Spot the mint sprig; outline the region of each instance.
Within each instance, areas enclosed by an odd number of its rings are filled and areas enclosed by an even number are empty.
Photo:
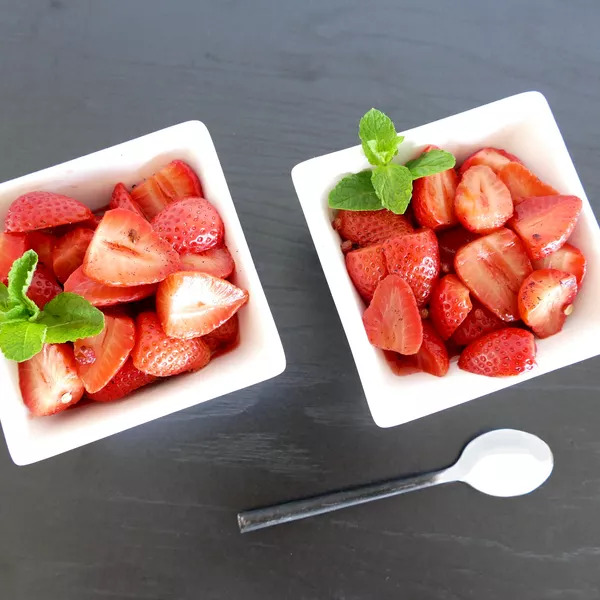
[[[456,161],[452,154],[443,150],[435,149],[424,153],[403,165],[392,163],[392,159],[398,154],[398,146],[404,140],[404,136],[399,136],[391,119],[381,111],[372,108],[361,119],[359,125],[359,136],[365,156],[375,168],[346,176],[331,190],[328,201],[331,208],[357,211],[387,209],[397,214],[404,214],[412,197],[412,184],[413,180],[445,171],[454,167]]]

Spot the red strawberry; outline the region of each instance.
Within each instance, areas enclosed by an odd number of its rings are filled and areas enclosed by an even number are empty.
[[[509,190],[489,167],[482,165],[476,165],[466,171],[457,187],[454,207],[458,218],[462,225],[469,230],[478,233],[487,233],[503,225],[513,215],[513,204]]]
[[[533,269],[520,239],[510,230],[502,228],[497,231],[477,239],[460,249],[455,256],[455,271],[463,282],[478,299],[498,317],[505,321],[519,320],[517,301],[518,291],[524,279]]]
[[[157,315],[152,312],[143,312],[138,315],[136,321],[136,343],[132,353],[132,359],[135,367],[145,373],[160,377],[175,375],[186,371],[197,370],[205,366],[210,361],[211,355],[210,349],[202,339],[198,338],[185,340],[168,337],[162,329]]]
[[[429,315],[433,324],[443,340],[447,340],[464,320],[472,309],[472,305],[469,294],[468,288],[454,275],[450,274],[442,278],[434,289],[430,301]]]
[[[459,174],[461,175],[474,165],[484,165],[489,167],[497,174],[505,166],[511,162],[521,163],[520,159],[514,155],[509,153],[502,149],[497,148],[487,147],[477,151],[466,158],[459,170]]]
[[[422,306],[427,302],[440,270],[439,252],[437,238],[432,230],[424,228],[415,232],[396,236],[384,242],[384,251],[388,272],[397,274],[407,281],[413,291],[418,305]]]
[[[89,245],[83,264],[85,275],[104,284],[119,287],[127,287],[153,283],[163,280],[166,276],[179,268],[179,257],[169,244],[159,237],[148,221],[130,211],[123,209],[114,209],[106,212]]]
[[[101,402],[108,402],[120,399],[128,395],[134,391],[146,385],[156,381],[157,377],[145,373],[137,369],[133,364],[130,357],[121,368],[107,384],[97,392],[92,394],[88,394],[88,398],[94,401]]]
[[[466,317],[453,334],[451,340],[459,346],[463,346],[468,344],[485,334],[506,327],[505,322],[500,319],[494,314],[477,301],[473,300],[471,310]]]
[[[235,269],[235,263],[226,245],[218,248],[213,248],[198,254],[194,253],[184,253],[180,255],[182,270],[188,270],[204,272],[219,278],[226,279],[230,277]]]
[[[532,333],[523,329],[511,327],[498,330],[484,335],[467,346],[462,352],[458,362],[459,368],[474,373],[493,377],[518,375],[533,368],[535,364],[536,346],[534,337]]]
[[[374,292],[378,284],[388,273],[385,258],[383,251],[383,244],[380,243],[351,251],[346,255],[345,260],[348,273],[357,290],[367,303],[371,301]]]
[[[528,169],[523,165],[517,162],[511,162],[502,168],[498,174],[499,177],[509,190],[515,206],[521,202],[522,198],[536,196],[544,196],[557,195],[558,193],[554,188],[546,184]]]
[[[46,233],[42,231],[33,231],[27,234],[27,244],[38,256],[40,262],[50,269],[52,268],[52,253],[54,250],[54,245],[56,242],[56,238],[49,233]]]
[[[74,229],[62,237],[56,242],[53,253],[53,269],[56,276],[60,282],[64,283],[75,270],[82,265],[87,249],[94,234],[92,230],[80,227]]]
[[[124,364],[133,349],[135,338],[135,326],[132,318],[122,315],[116,316],[105,314],[105,325],[103,331],[96,336],[80,339],[74,342],[74,349],[78,372],[88,393],[95,393],[102,389],[114,377]]]
[[[416,354],[421,346],[423,338],[423,330],[420,315],[413,292],[405,280],[397,275],[389,275],[379,283],[369,306],[363,314],[363,321],[368,338],[371,344],[384,350],[389,350],[403,354]]]
[[[230,347],[238,341],[239,335],[239,319],[237,313],[220,326],[208,334],[202,337],[203,341],[207,344],[213,354],[220,349]]]
[[[549,255],[539,260],[533,262],[534,269],[543,269],[548,268],[561,270],[575,275],[578,287],[580,287],[586,274],[586,259],[582,252],[571,244],[565,243],[561,248]]]
[[[78,375],[72,349],[69,344],[45,344],[40,352],[32,358],[18,364],[19,384],[23,401],[33,416],[47,416],[63,411],[80,400],[84,391],[84,387]]]
[[[45,304],[51,300],[63,291],[53,274],[45,265],[38,263],[28,290],[27,295],[40,309],[44,308]]]
[[[129,210],[142,217],[145,218],[145,216],[138,204],[133,199],[126,187],[123,183],[117,183],[113,191],[109,205],[107,210],[118,208]]]
[[[208,334],[233,316],[248,300],[248,292],[239,288],[227,281],[204,273],[188,271],[182,271],[171,275],[159,284],[156,296],[156,309],[163,329],[168,336],[181,339],[189,339]]]
[[[561,331],[567,316],[572,310],[572,304],[578,292],[576,277],[572,274],[554,269],[541,269],[533,272],[525,279],[520,289],[518,302],[520,315],[525,324],[529,326],[538,337],[545,338]]]
[[[190,197],[179,200],[170,204],[152,219],[152,227],[162,238],[172,245],[177,252],[194,252],[199,253],[222,244],[224,236],[224,225],[218,212],[210,202],[203,198],[198,197],[194,198]]]
[[[412,232],[413,228],[406,216],[395,214],[386,209],[372,211],[355,211],[339,210],[332,224],[334,228],[343,239],[362,246],[366,246],[381,242],[394,235],[402,233]]]
[[[0,233],[0,281],[6,283],[10,270],[14,261],[21,257],[27,251],[29,246],[27,236],[23,234],[14,233]]]
[[[568,196],[556,195],[525,198],[515,208],[515,214],[509,224],[523,241],[531,260],[539,260],[557,250],[564,244],[571,234],[575,226],[582,207],[581,199],[575,196]]]
[[[18,197],[9,208],[5,220],[5,231],[10,232],[25,232],[79,222],[92,218],[92,212],[87,206],[72,198],[58,194],[40,191],[34,191]]]
[[[157,288],[157,284],[149,284],[137,286],[125,287],[117,287],[107,286],[87,277],[83,271],[83,267],[78,267],[66,281],[64,285],[64,291],[78,294],[82,296],[92,304],[97,307],[108,306],[140,300],[154,294]]]
[[[454,271],[454,259],[457,251],[463,246],[477,238],[477,234],[469,231],[461,227],[457,227],[440,233],[438,237],[441,273],[450,273]]]

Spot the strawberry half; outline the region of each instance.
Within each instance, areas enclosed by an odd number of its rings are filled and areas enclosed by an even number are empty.
[[[26,295],[41,309],[51,300],[63,291],[53,274],[46,266],[39,262],[33,275],[32,280]]]
[[[222,279],[227,279],[232,275],[235,269],[235,263],[226,245],[218,248],[213,248],[198,254],[194,253],[181,253],[180,258],[183,271],[184,270],[198,271],[206,273]]]
[[[499,318],[477,301],[473,300],[471,310],[466,317],[453,334],[451,340],[459,346],[465,346],[487,333],[506,327],[506,323]]]
[[[355,211],[339,210],[332,224],[342,239],[349,241],[360,246],[366,246],[379,243],[394,235],[413,231],[413,227],[404,215],[395,214],[386,209],[372,211]]]
[[[88,398],[97,402],[109,402],[121,399],[136,390],[155,381],[157,377],[145,373],[139,370],[134,366],[133,362],[130,357],[111,380],[101,389],[95,393],[86,395]]]
[[[80,400],[84,391],[83,384],[77,373],[73,352],[69,344],[45,344],[40,352],[29,360],[18,364],[19,384],[23,402],[33,416],[47,416],[63,411]]]
[[[439,252],[437,239],[433,230],[424,228],[416,232],[395,236],[384,243],[384,251],[388,272],[400,275],[411,287],[418,305],[422,306],[427,302],[440,270]]]
[[[203,341],[207,344],[213,354],[219,350],[230,347],[238,341],[239,337],[239,321],[238,314],[236,313],[224,323],[210,333],[202,337]]]
[[[104,314],[105,324],[103,331],[96,336],[80,339],[74,342],[74,349],[78,372],[88,393],[95,393],[102,389],[114,377],[124,364],[133,349],[135,338],[135,326],[132,318],[122,315],[112,315]]]
[[[347,253],[345,259],[347,271],[355,287],[364,300],[369,303],[378,284],[388,273],[385,257],[383,251],[383,244],[380,243],[351,251]]]
[[[477,238],[477,234],[469,231],[461,227],[457,227],[446,231],[441,232],[438,236],[439,251],[440,257],[440,268],[442,273],[450,273],[454,271],[454,259],[457,251],[463,246]]]
[[[85,275],[104,284],[119,287],[127,287],[154,283],[160,281],[179,268],[179,258],[177,254],[167,242],[160,238],[147,221],[133,212],[120,208],[107,211],[101,221],[87,250],[83,264],[83,268]]]
[[[0,233],[0,281],[6,283],[10,270],[14,261],[21,257],[29,249],[28,239],[26,234]]]
[[[112,193],[111,199],[107,210],[118,208],[128,210],[144,218],[145,216],[139,205],[135,202],[126,187],[123,183],[117,183]],[[103,215],[97,215],[102,217]]]
[[[371,344],[379,348],[405,354],[416,354],[421,346],[423,338],[423,329],[420,315],[414,295],[408,283],[398,275],[389,275],[379,283],[369,306],[363,314],[363,321],[368,338]]]
[[[224,224],[217,210],[208,200],[200,197],[192,197],[179,200],[170,204],[152,219],[152,228],[178,252],[194,252],[198,253],[222,245],[224,236]]]
[[[469,294],[468,288],[454,275],[450,274],[442,278],[438,283],[434,289],[430,300],[429,315],[434,326],[443,340],[447,340],[464,320],[472,309],[472,305]]]
[[[159,284],[156,296],[156,310],[163,329],[168,336],[180,339],[190,339],[208,334],[233,316],[248,300],[248,292],[225,280],[200,272],[181,271],[169,276]]]
[[[459,170],[459,174],[461,175],[473,166],[478,165],[484,165],[490,168],[497,174],[505,166],[511,162],[521,163],[520,159],[514,155],[500,148],[486,147],[477,151],[466,158]]]
[[[533,173],[523,165],[517,162],[511,162],[502,168],[498,174],[499,177],[509,190],[515,206],[520,203],[523,198],[535,196],[544,196],[557,195],[558,193],[555,189],[542,181]]]
[[[52,266],[57,279],[63,284],[75,270],[82,265],[86,252],[94,234],[92,230],[85,228],[79,227],[74,229],[57,240],[53,252],[53,261]]]
[[[489,167],[484,165],[476,165],[465,171],[461,180],[457,187],[454,205],[457,217],[463,226],[469,230],[478,233],[487,233],[503,225],[513,215],[513,204],[509,190]]]
[[[576,277],[572,274],[554,269],[541,269],[533,272],[525,279],[520,289],[518,302],[520,315],[525,324],[529,326],[538,337],[545,338],[561,331],[567,316],[572,310],[572,304],[578,292]]]
[[[43,263],[45,266],[51,269],[53,268],[53,252],[55,244],[57,238],[51,234],[40,231],[35,231],[27,234],[27,239],[28,247],[34,250],[38,254],[39,262]],[[0,250],[0,256],[3,254]]]
[[[532,333],[523,329],[512,327],[488,333],[467,346],[460,355],[458,363],[459,368],[474,373],[493,377],[518,375],[532,369],[535,364],[536,346],[534,337]]]
[[[533,271],[523,244],[516,234],[508,229],[502,228],[497,231],[477,239],[460,249],[455,256],[455,271],[462,281],[479,300],[499,318],[507,322],[519,320],[517,298],[520,287],[525,277]]]
[[[575,196],[556,195],[525,198],[515,207],[515,213],[509,224],[523,241],[531,260],[539,260],[557,250],[563,245],[571,234],[577,222],[582,206],[582,200]]]
[[[202,368],[210,361],[211,351],[205,342],[199,338],[185,340],[168,337],[162,329],[157,314],[152,312],[143,312],[138,315],[136,321],[136,341],[132,354],[132,360],[135,367],[145,373],[159,377],[165,377]]]
[[[84,221],[93,218],[91,210],[79,201],[63,195],[41,191],[34,191],[18,197],[9,208],[5,220],[5,231],[10,232],[26,232]]]
[[[549,255],[539,260],[533,262],[534,269],[557,269],[575,275],[578,287],[580,287],[586,274],[586,259],[582,252],[577,248],[566,242],[561,248]]]

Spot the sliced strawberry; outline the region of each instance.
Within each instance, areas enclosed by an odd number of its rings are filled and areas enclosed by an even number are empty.
[[[369,306],[363,314],[363,321],[367,335],[371,344],[384,350],[389,350],[403,354],[417,354],[423,339],[423,330],[420,315],[413,292],[405,280],[398,275],[389,275],[379,283]]]
[[[499,177],[509,190],[515,206],[521,202],[522,198],[536,196],[544,196],[557,195],[558,193],[555,189],[542,181],[533,173],[523,165],[517,162],[511,162],[502,168],[498,174]]]
[[[53,259],[52,255],[56,241],[56,237],[48,233],[40,231],[35,231],[27,234],[27,241],[28,247],[32,249],[37,253],[39,261],[52,270]]]
[[[367,303],[371,301],[374,292],[378,284],[388,273],[385,257],[383,251],[383,244],[381,243],[350,251],[346,256],[345,260],[348,273],[354,285],[359,293]]]
[[[545,338],[561,331],[567,316],[572,310],[572,304],[578,292],[576,277],[569,273],[554,269],[542,269],[534,271],[525,279],[520,289],[518,302],[520,315],[525,324],[529,326],[538,337]]]
[[[114,209],[106,212],[88,248],[83,265],[85,275],[104,284],[119,287],[128,287],[153,283],[163,280],[166,276],[179,268],[179,257],[172,247],[157,234],[146,220],[132,212],[124,209]]]
[[[476,300],[473,300],[471,310],[466,317],[453,334],[451,340],[456,344],[460,346],[464,346],[472,342],[487,333],[506,327],[506,323],[499,318]]]
[[[417,179],[413,182],[412,205],[417,222],[422,226],[437,230],[450,227],[458,223],[454,208],[454,201],[458,180],[457,172],[453,168],[436,174]],[[434,147],[427,147],[434,150]]]
[[[440,270],[439,252],[437,238],[432,230],[424,228],[415,232],[396,236],[387,240],[384,244],[384,251],[388,272],[397,274],[407,281],[413,291],[418,305],[422,306],[427,302]]]
[[[381,242],[396,234],[412,232],[413,228],[405,215],[395,214],[386,209],[372,211],[357,211],[339,210],[332,224],[342,239],[349,241],[360,246],[367,246]]]
[[[131,192],[132,198],[142,210],[146,218],[150,220],[161,211],[170,203],[170,199],[164,193],[155,179],[151,177],[135,187]]]
[[[451,274],[442,278],[435,287],[430,300],[429,315],[433,324],[443,340],[447,340],[464,320],[472,309],[472,305],[469,294],[469,290],[455,275]]]
[[[138,204],[133,199],[126,187],[123,183],[117,183],[113,191],[109,205],[107,210],[118,208],[128,210],[144,218],[145,216]],[[102,218],[103,214],[98,216]]]
[[[239,337],[239,319],[237,313],[220,326],[207,335],[203,336],[203,340],[208,346],[213,354],[221,349],[229,347],[236,343]]]
[[[513,215],[513,204],[509,190],[489,167],[482,165],[476,165],[465,171],[457,188],[454,206],[458,219],[465,228],[476,233],[487,233],[503,225]]]
[[[63,291],[53,274],[45,265],[38,263],[26,296],[33,300],[40,309],[44,308],[45,304],[51,300]]]
[[[18,364],[19,384],[23,402],[33,416],[47,416],[63,411],[80,400],[84,391],[83,384],[77,373],[73,352],[69,344],[45,344],[40,352],[32,358]]]
[[[104,314],[105,324],[103,331],[95,336],[77,340],[74,344],[75,359],[78,363],[77,368],[87,393],[95,393],[102,389],[114,377],[124,364],[133,349],[135,338],[135,326],[132,318],[122,315],[114,315]]]
[[[94,234],[92,230],[80,227],[74,229],[56,241],[53,253],[53,269],[56,276],[60,282],[64,283],[75,270],[82,265],[86,252]]]
[[[514,155],[507,152],[501,148],[486,147],[477,151],[466,158],[459,170],[459,174],[461,175],[474,165],[484,165],[490,168],[497,174],[505,166],[511,162],[521,163],[520,159]]]
[[[233,316],[248,300],[248,292],[225,280],[200,272],[182,271],[168,276],[158,287],[156,298],[156,309],[163,329],[168,336],[181,339],[189,339],[208,334]]]
[[[109,382],[101,389],[95,393],[86,395],[92,400],[99,402],[108,402],[118,400],[127,396],[136,390],[155,381],[157,377],[145,373],[139,370],[133,365],[133,362],[130,357]]]
[[[87,206],[72,198],[58,194],[40,191],[34,191],[18,197],[9,208],[5,220],[5,231],[10,232],[27,232],[40,229],[44,229],[61,225],[79,222],[92,218],[92,212]]]
[[[457,251],[463,246],[477,238],[477,234],[460,227],[441,232],[438,236],[439,251],[440,257],[440,268],[442,273],[450,273],[454,271],[454,259]]]
[[[510,322],[519,319],[517,300],[518,292],[523,281],[533,269],[520,239],[510,230],[503,228],[497,231],[477,239],[463,247],[457,253],[455,259],[456,274],[477,298],[500,319]]]
[[[152,219],[152,227],[162,238],[172,245],[177,252],[194,252],[198,253],[222,245],[224,236],[224,224],[217,210],[208,200],[198,197],[189,197],[177,201],[170,204]]]
[[[582,206],[582,200],[575,196],[568,196],[556,195],[525,198],[515,208],[515,213],[509,224],[523,241],[531,260],[539,260],[562,247],[571,234],[577,222]]]
[[[136,321],[136,343],[132,353],[132,360],[135,367],[145,373],[159,377],[164,377],[178,374],[183,372],[197,370],[205,366],[210,361],[211,352],[207,344],[199,338],[185,340],[168,337],[162,329],[156,313],[150,312],[143,312],[138,315]]]
[[[235,263],[229,251],[226,246],[213,248],[198,254],[194,253],[184,253],[180,255],[181,264],[183,270],[188,270],[204,272],[219,278],[226,279],[232,275],[235,269]]]
[[[534,269],[543,269],[548,268],[561,270],[575,275],[578,287],[580,287],[586,274],[586,259],[582,252],[577,248],[566,242],[561,248],[549,255],[539,260],[533,262]]]
[[[460,355],[458,363],[459,368],[474,373],[493,377],[518,375],[532,369],[535,364],[536,346],[533,334],[527,330],[511,327],[498,330],[484,335],[467,346]]]
[[[0,233],[0,281],[6,283],[10,270],[14,261],[21,257],[29,249],[28,239],[25,234],[11,233]]]

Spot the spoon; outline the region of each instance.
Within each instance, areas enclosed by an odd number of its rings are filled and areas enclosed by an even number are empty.
[[[244,533],[333,511],[343,508],[451,482],[464,482],[481,492],[492,496],[507,497],[523,495],[531,492],[543,484],[550,475],[553,468],[553,456],[548,444],[533,434],[511,429],[499,429],[480,435],[467,444],[458,460],[450,467],[434,472],[365,485],[263,508],[246,511],[238,514],[239,530]]]

